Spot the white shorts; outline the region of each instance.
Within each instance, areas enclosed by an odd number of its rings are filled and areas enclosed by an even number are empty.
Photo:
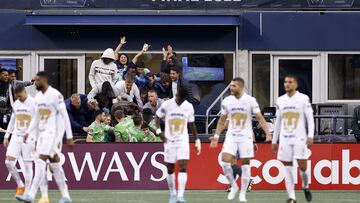
[[[292,162],[295,160],[307,160],[309,157],[311,153],[312,152],[308,149],[306,144],[296,144],[298,145],[290,144],[284,144],[280,143],[279,145],[279,149],[277,157],[278,160],[285,162]]]
[[[10,140],[9,145],[7,149],[6,156],[10,156],[15,158],[18,159],[22,158],[25,161],[33,161],[34,159],[34,149],[35,145],[34,142],[27,142],[27,143],[16,141]]]
[[[182,144],[177,145],[169,144],[164,144],[165,159],[163,160],[167,163],[175,164],[178,160],[189,160],[190,158],[190,150],[189,143],[184,143]]]
[[[227,153],[232,155],[236,157],[238,153],[238,155],[240,159],[247,158],[253,158],[254,156],[254,146],[252,141],[242,142],[237,142],[225,140],[224,145],[223,143],[222,153]]]
[[[61,145],[59,141],[58,140],[57,135],[53,132],[42,132],[39,136],[37,141],[36,150],[36,154],[39,155],[46,155],[52,157],[54,157],[54,155],[59,154],[61,151]]]

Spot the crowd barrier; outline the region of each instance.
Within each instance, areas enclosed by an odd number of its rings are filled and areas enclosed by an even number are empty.
[[[167,189],[166,178],[167,172],[164,163],[163,145],[159,143],[131,143],[127,144],[78,144],[71,153],[65,144],[60,160],[65,170],[68,184],[71,189]],[[312,153],[308,162],[311,168],[310,183],[310,188],[317,190],[360,190],[360,149],[358,144],[315,144],[312,148]],[[228,183],[222,173],[220,158],[221,145],[216,149],[210,149],[208,144],[202,144],[202,152],[200,156],[195,155],[194,144],[191,144],[191,158],[188,168],[188,189],[225,189]],[[271,151],[271,144],[259,144],[259,149],[251,163],[252,176],[255,190],[271,190],[284,189],[284,168],[281,162],[275,160],[275,156]],[[4,164],[0,164],[0,189],[12,189],[16,187]],[[0,147],[0,159],[5,160],[5,148]],[[297,183],[296,188],[300,189],[300,178],[299,173],[295,173]],[[48,173],[51,188],[56,187],[49,171]],[[20,160],[17,166],[20,172],[23,164]]]

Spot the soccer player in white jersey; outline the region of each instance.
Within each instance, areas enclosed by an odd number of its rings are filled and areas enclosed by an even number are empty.
[[[314,125],[313,110],[310,103],[309,97],[297,91],[298,83],[297,79],[294,75],[285,76],[284,85],[286,94],[278,98],[276,104],[277,109],[275,127],[272,143],[272,148],[275,154],[277,152],[277,159],[284,163],[286,172],[285,175],[285,184],[289,199],[285,202],[291,203],[295,203],[296,200],[294,188],[293,165],[293,160],[297,160],[299,166],[302,179],[302,184],[307,202],[312,200],[312,195],[308,187],[308,182],[309,176],[307,168],[307,160],[310,154],[309,149],[313,143],[314,129]]]
[[[4,139],[3,144],[5,148],[7,148],[5,164],[14,180],[16,181],[17,187],[16,196],[20,196],[29,191],[33,175],[33,158],[34,140],[30,140],[26,143],[23,142],[24,136],[26,131],[30,124],[31,119],[34,114],[35,110],[35,101],[32,97],[27,95],[24,85],[18,84],[15,88],[15,95],[17,99],[13,105],[13,111],[11,117]],[[25,168],[23,172],[25,181],[25,185],[21,179],[17,170],[15,163],[16,159],[23,159]],[[10,134],[12,134],[11,140],[9,141]]]
[[[36,148],[36,153],[39,155],[35,161],[35,174],[30,191],[24,195],[16,197],[18,200],[29,203],[33,203],[39,186],[43,183],[46,172],[46,161],[50,160],[50,167],[53,172],[54,178],[62,195],[59,203],[68,203],[72,202],[65,181],[65,174],[59,162],[60,160],[59,156],[62,137],[58,135],[63,132],[65,126],[68,147],[73,147],[73,143],[71,127],[70,123],[63,98],[60,92],[53,88],[49,84],[49,79],[46,72],[41,71],[37,73],[35,80],[36,89],[39,90],[35,98],[36,103],[34,116],[26,133],[27,135],[31,134],[29,138],[25,139],[26,143],[30,139],[34,130],[38,131],[37,136],[38,136]]]
[[[252,123],[252,115],[255,114],[256,118],[259,122],[266,135],[267,141],[271,141],[271,136],[267,128],[266,122],[260,111],[259,106],[256,99],[245,93],[244,82],[243,78],[234,78],[231,83],[230,86],[231,95],[224,99],[221,106],[221,115],[217,124],[215,136],[209,138],[211,139],[210,148],[216,148],[218,143],[219,137],[222,132],[225,128],[226,120],[229,119],[229,124],[225,140],[222,151],[223,170],[226,177],[231,185],[230,191],[228,195],[228,200],[232,200],[235,198],[236,194],[239,189],[233,175],[231,164],[238,151],[242,164],[241,188],[239,198],[240,202],[246,202],[246,194],[250,179],[250,159],[254,157],[254,148],[256,147],[253,136]]]
[[[201,149],[201,142],[197,135],[194,114],[194,108],[186,99],[188,93],[186,87],[181,87],[178,91],[175,98],[165,101],[157,111],[156,114],[156,126],[157,128],[156,133],[160,136],[164,143],[165,161],[168,173],[167,180],[170,192],[170,196],[169,203],[185,203],[184,194],[187,178],[186,170],[188,161],[190,157],[188,126],[191,128],[192,134],[195,140],[195,146],[197,155],[200,155]],[[178,189],[176,192],[174,168],[177,161],[179,165],[178,182]],[[160,119],[165,119],[165,135],[160,128]]]

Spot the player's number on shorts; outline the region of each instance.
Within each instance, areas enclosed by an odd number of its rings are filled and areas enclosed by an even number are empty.
[[[46,124],[47,124],[47,121],[51,113],[52,112],[48,109],[46,109],[42,108],[44,109],[39,109],[40,119],[39,127],[40,129],[44,129]]]
[[[244,129],[246,127],[247,115],[248,114],[242,113],[234,113],[232,114],[231,115],[232,128],[234,129]]]
[[[186,126],[186,120],[178,118],[173,118],[175,119],[169,119],[168,122],[169,127],[170,131],[170,134],[173,136],[175,136],[183,134],[184,130]]]
[[[17,125],[16,125],[19,131],[24,131],[29,127],[31,119],[31,115],[23,114],[18,114],[17,116],[16,114],[16,119]]]
[[[296,112],[286,112],[282,115],[284,122],[284,130],[290,133],[297,128],[300,115]]]

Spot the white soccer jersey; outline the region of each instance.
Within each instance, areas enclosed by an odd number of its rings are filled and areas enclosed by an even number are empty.
[[[302,144],[306,143],[308,133],[312,137],[314,133],[314,127],[313,110],[311,106],[310,101],[308,96],[297,91],[291,98],[286,94],[277,99],[276,105],[277,109],[274,136],[272,143],[276,144],[280,134],[280,143],[293,144]],[[305,127],[308,126],[308,129]]]
[[[7,131],[5,135],[5,138],[9,138],[10,134],[12,134],[12,140],[17,142],[21,142],[23,141],[23,137],[30,124],[32,118],[35,112],[35,100],[32,96],[28,96],[26,100],[23,102],[16,100],[13,105],[13,110],[10,121],[8,125]]]
[[[252,117],[252,115],[260,112],[259,106],[255,98],[245,93],[239,98],[239,99],[232,95],[229,96],[224,99],[221,106],[221,114],[228,116],[229,123],[228,128],[226,135],[226,140],[229,141],[240,142],[244,142],[253,141]]]
[[[165,135],[168,144],[172,144],[189,143],[189,138],[187,124],[195,121],[194,114],[194,109],[192,105],[188,101],[184,101],[180,106],[176,103],[175,98],[173,98],[164,102],[161,106],[157,111],[156,114],[159,118],[165,118]]]
[[[45,93],[41,92],[42,91],[38,92],[35,98],[36,102],[35,117],[31,123],[28,131],[31,131],[35,129],[39,131],[39,135],[43,134],[45,135],[49,133],[58,135],[62,135],[57,137],[61,140],[65,127],[66,135],[68,139],[72,138],[72,134],[71,127],[66,109],[66,108],[62,94],[57,90],[49,86]]]

